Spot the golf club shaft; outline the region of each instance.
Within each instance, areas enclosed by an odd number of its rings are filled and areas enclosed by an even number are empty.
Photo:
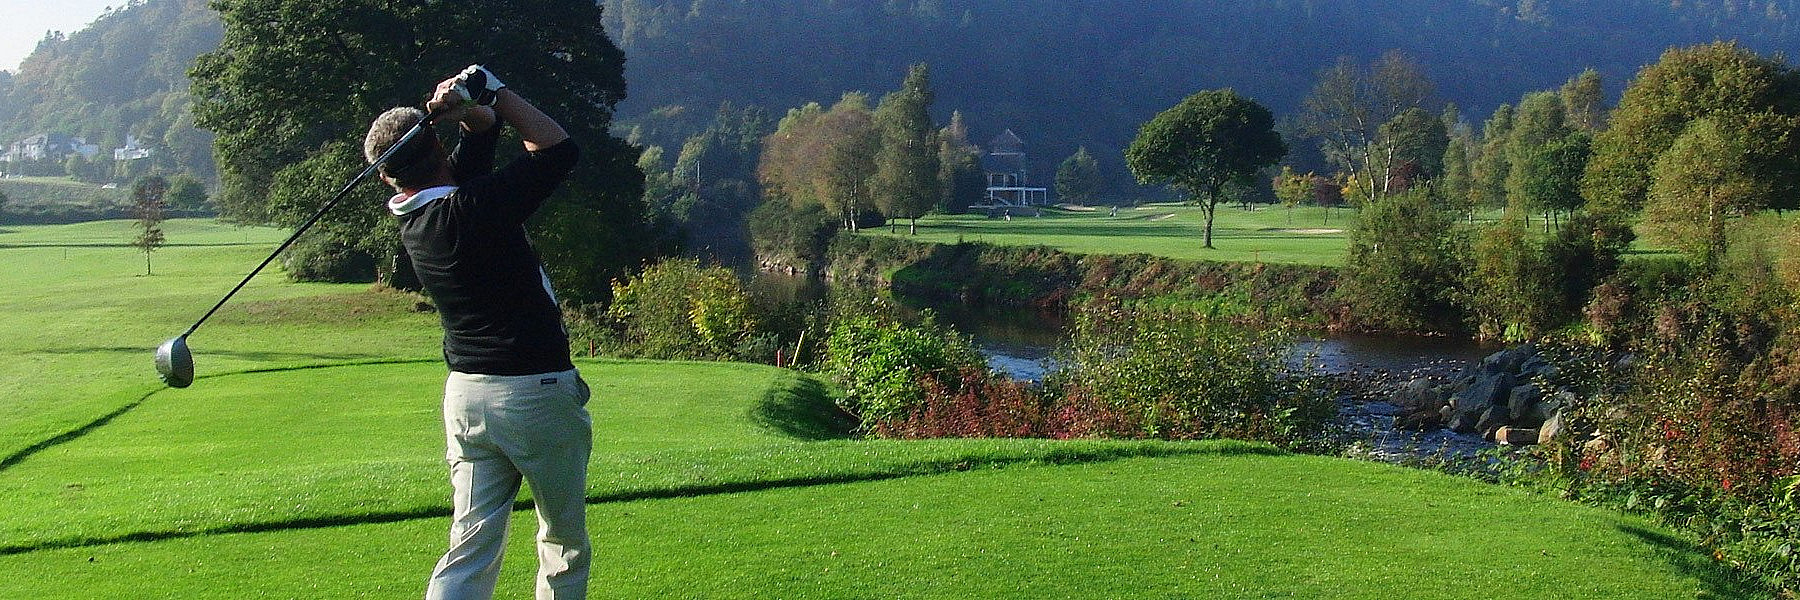
[[[407,132],[396,142],[341,189],[306,221],[276,249],[179,337],[189,336],[281,253],[294,243],[299,237],[317,222],[352,189],[414,137],[435,122],[444,113],[435,112],[428,115]]]

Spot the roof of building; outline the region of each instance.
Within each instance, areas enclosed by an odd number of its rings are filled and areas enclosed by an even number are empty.
[[[988,144],[990,153],[1017,153],[1023,151],[1024,142],[1010,129],[1006,130],[992,139]]]

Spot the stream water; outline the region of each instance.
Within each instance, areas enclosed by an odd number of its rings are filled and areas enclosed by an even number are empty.
[[[1492,445],[1478,436],[1442,430],[1430,432],[1396,431],[1392,426],[1396,409],[1379,390],[1422,376],[1447,376],[1497,350],[1467,341],[1440,337],[1405,336],[1337,335],[1297,332],[1293,357],[1294,365],[1309,364],[1320,371],[1362,381],[1375,392],[1342,396],[1338,425],[1369,444],[1372,455],[1393,461],[1410,456],[1445,453],[1464,456]],[[929,308],[940,321],[971,337],[994,371],[1019,380],[1041,381],[1046,373],[1056,368],[1055,350],[1067,338],[1067,320],[1059,313],[1007,307],[981,308],[901,296],[895,299],[914,316]],[[765,273],[753,277],[752,289],[789,298],[823,298],[826,285],[797,277]]]

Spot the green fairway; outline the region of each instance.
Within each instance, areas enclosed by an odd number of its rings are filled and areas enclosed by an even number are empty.
[[[1335,266],[1341,263],[1355,212],[1349,209],[1310,207],[1284,208],[1261,206],[1250,212],[1235,206],[1219,206],[1214,223],[1214,249],[1203,248],[1204,215],[1199,207],[1170,204],[1155,204],[1134,208],[1121,208],[1117,216],[1110,216],[1108,207],[1094,207],[1092,211],[1045,209],[1041,216],[1015,216],[1010,220],[989,218],[982,214],[932,215],[919,220],[918,236],[908,235],[905,221],[901,221],[898,235],[884,227],[865,230],[874,235],[889,235],[933,243],[986,242],[1001,245],[1043,245],[1075,253],[1092,254],[1148,254],[1184,259],[1226,261],[1252,261]]]
[[[1094,598],[1677,598],[1745,596],[1701,551],[1643,520],[1438,474],[1339,459],[1289,455],[1258,444],[1023,440],[876,441],[846,437],[824,385],[788,370],[744,364],[579,360],[594,389],[595,448],[587,491],[596,550],[593,598]],[[120,245],[130,229],[121,221],[0,231],[0,331],[6,334],[0,408],[0,598],[417,598],[444,542],[449,502],[439,410],[443,377],[435,316],[412,311],[415,298],[356,285],[300,285],[266,274],[192,339],[200,377],[188,390],[156,384],[150,349],[185,328],[279,240],[282,232],[183,220],[170,225],[170,246],[153,257],[157,275],[144,278],[142,255]],[[519,504],[499,597],[522,597],[534,570],[529,502]]]

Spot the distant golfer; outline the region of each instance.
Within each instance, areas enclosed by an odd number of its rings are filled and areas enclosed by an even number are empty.
[[[590,567],[590,542],[585,526],[585,477],[591,446],[591,422],[585,406],[591,392],[570,361],[568,339],[550,283],[522,225],[569,174],[580,152],[563,128],[477,64],[438,85],[427,107],[460,124],[461,141],[449,154],[427,128],[380,168],[381,177],[398,191],[388,202],[420,281],[436,305],[444,331],[443,352],[449,368],[443,407],[454,509],[449,548],[430,575],[426,599],[492,598],[513,505],[523,479],[532,487],[539,524],[536,599],[584,599]],[[365,139],[365,156],[372,161],[426,115],[415,108],[394,108],[375,119]],[[502,123],[515,127],[527,152],[496,171],[492,165]]]

